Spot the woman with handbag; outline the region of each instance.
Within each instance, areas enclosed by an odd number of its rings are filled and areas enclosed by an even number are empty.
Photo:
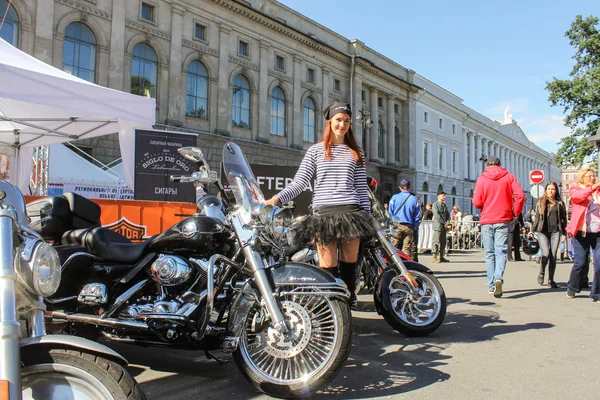
[[[577,184],[571,185],[570,194],[572,205],[572,216],[567,228],[568,235],[571,239],[574,252],[574,264],[571,271],[566,294],[568,298],[573,298],[582,290],[582,282],[587,276],[589,269],[589,255],[592,254],[594,265],[594,276],[590,294],[593,301],[597,303],[600,298],[600,193],[600,183],[596,183],[596,175],[594,169],[585,166],[577,174]]]
[[[530,236],[536,235],[542,253],[540,271],[537,280],[538,284],[543,285],[545,276],[546,266],[548,266],[548,286],[553,289],[558,287],[554,280],[554,276],[556,268],[557,254],[561,235],[566,233],[567,220],[566,215],[566,207],[560,196],[558,186],[556,182],[551,182],[546,185],[544,193],[535,208],[533,219],[533,227]]]

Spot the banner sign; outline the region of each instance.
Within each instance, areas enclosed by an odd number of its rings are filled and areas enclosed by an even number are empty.
[[[266,200],[282,190],[291,183],[299,167],[252,164],[251,167],[263,194]],[[296,208],[294,212],[294,216],[306,215],[312,200],[312,187],[309,185],[301,194],[292,200],[296,203]]]
[[[135,151],[135,178],[134,191],[136,200],[174,201],[183,202],[195,202],[195,187],[190,183],[176,183],[170,181],[170,175],[190,175],[195,171],[196,165],[182,156],[176,151],[183,146],[196,146],[196,136],[194,135],[162,131],[136,130]]]
[[[61,184],[51,183],[48,184],[48,196],[61,196],[65,193],[72,192],[87,198],[104,199],[112,199],[133,200],[134,197],[133,192],[129,187],[126,182],[122,181],[121,182],[117,182],[113,185],[99,185],[92,183],[82,183],[78,184],[68,183]]]

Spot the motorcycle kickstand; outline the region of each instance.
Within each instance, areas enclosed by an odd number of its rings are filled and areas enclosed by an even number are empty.
[[[223,360],[214,355],[207,350],[206,349],[205,354],[208,360],[213,359],[219,363],[220,364],[224,364],[228,362],[230,360]]]

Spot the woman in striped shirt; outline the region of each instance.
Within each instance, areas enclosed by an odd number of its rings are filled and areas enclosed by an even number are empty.
[[[323,140],[309,148],[291,184],[267,201],[267,205],[285,204],[304,191],[315,176],[312,204],[312,214],[308,218],[300,219],[294,226],[301,240],[308,241],[314,239],[319,256],[320,267],[334,275],[343,279],[351,293],[351,307],[356,310],[356,265],[360,240],[369,238],[376,234],[374,221],[370,214],[370,206],[367,191],[365,157],[363,152],[358,146],[354,136],[351,124],[351,109],[349,103],[334,101],[324,110],[324,116],[327,121],[324,129]]]

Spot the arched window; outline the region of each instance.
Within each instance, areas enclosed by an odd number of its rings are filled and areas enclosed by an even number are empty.
[[[157,75],[158,65],[158,60],[155,52],[149,44],[145,43],[138,43],[133,50],[132,65],[131,88],[131,93],[148,97],[156,98]]]
[[[316,130],[315,109],[316,109],[314,101],[308,96],[303,103],[303,122],[304,126],[303,135],[303,141],[314,143],[316,140]]]
[[[85,24],[78,22],[73,22],[66,28],[63,49],[63,63],[62,70],[90,82],[95,82],[96,40],[91,30]]]
[[[247,79],[241,75],[237,75],[234,79],[233,85],[232,106],[232,123],[234,127],[250,128],[250,87]]]
[[[378,158],[383,158],[385,157],[384,144],[384,131],[383,126],[381,122],[378,122]]]
[[[429,186],[427,182],[424,182],[422,186],[422,192],[426,193],[429,192]]]
[[[194,60],[189,64],[187,78],[186,101],[186,116],[207,120],[208,102],[208,76],[206,68],[201,62]]]
[[[401,157],[401,138],[399,129],[396,126],[395,129],[394,133],[395,139],[395,153],[394,151],[395,157],[395,161],[400,161]]]
[[[0,38],[11,44],[17,48],[18,34],[18,16],[13,7],[14,6],[8,6],[8,0],[0,0],[0,22],[6,13],[6,18],[0,30]]]
[[[285,136],[285,95],[283,91],[280,87],[276,87],[272,89],[271,104],[271,122],[270,133],[274,135],[281,136]]]

